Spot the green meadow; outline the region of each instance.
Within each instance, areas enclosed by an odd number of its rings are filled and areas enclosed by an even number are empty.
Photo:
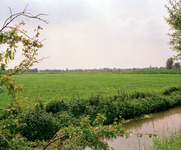
[[[13,79],[18,83],[23,85],[25,89],[21,96],[23,97],[27,97],[27,100],[32,101],[38,98],[42,99],[44,103],[48,102],[52,99],[64,99],[64,101],[70,101],[74,97],[79,98],[85,98],[90,97],[91,93],[95,94],[99,92],[105,97],[110,96],[117,95],[119,91],[124,91],[129,93],[137,91],[144,92],[150,92],[155,91],[162,90],[169,87],[181,85],[181,74],[90,74],[84,73],[80,74],[68,73],[63,74],[26,74],[13,76]],[[4,93],[0,94],[0,109],[4,108],[4,104],[11,102],[11,96],[7,94],[7,90]]]

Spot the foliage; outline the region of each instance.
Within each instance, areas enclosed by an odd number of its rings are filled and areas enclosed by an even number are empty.
[[[105,149],[105,150],[109,148],[107,143],[101,140],[101,136],[104,140],[105,137],[106,139],[115,138],[118,136],[124,136],[125,134],[125,132],[121,125],[117,125],[117,123],[108,126],[104,126],[103,123],[106,118],[104,115],[98,114],[97,115],[97,116],[94,122],[93,121],[94,126],[91,126],[89,118],[85,117],[87,118],[82,119],[80,126],[71,126],[64,128],[60,129],[54,137],[44,148],[46,148],[48,145],[57,140],[60,140],[59,144],[60,146],[59,150],[60,149],[64,150],[65,149],[71,149],[74,147],[75,150],[84,149],[87,147],[89,147],[96,150],[97,149]],[[126,133],[126,136],[129,136],[130,133]]]
[[[36,139],[43,140],[47,140],[51,139],[58,130],[59,128],[57,124],[56,125],[56,120],[50,113],[46,113],[46,112],[41,106],[40,104],[35,105],[35,109],[31,110],[31,108],[28,112],[21,115],[19,120],[20,124],[24,124],[20,129],[20,133],[28,139],[28,140],[33,141],[38,140]]]
[[[169,4],[165,6],[169,14],[169,16],[167,17],[165,17],[166,22],[170,25],[170,30],[174,31],[173,32],[168,34],[171,38],[169,43],[172,47],[171,48],[172,50],[178,52],[178,53],[175,57],[176,61],[177,60],[181,59],[181,0],[169,0]]]
[[[181,146],[181,130],[177,132],[176,131],[172,131],[171,135],[169,136],[164,135],[153,138],[153,145],[148,147],[143,148],[146,150],[164,149],[171,150],[175,149],[173,150],[179,150]]]
[[[0,69],[0,87],[2,92],[2,85],[5,85],[7,89],[12,96],[14,102],[17,102],[18,98],[18,94],[24,90],[22,89],[24,89],[22,85],[16,83],[11,77],[13,75],[21,74],[22,73],[31,67],[35,63],[37,63],[41,60],[37,60],[36,56],[39,48],[43,47],[43,45],[39,40],[40,30],[42,29],[39,25],[35,31],[36,33],[34,37],[29,37],[26,33],[28,32],[21,27],[25,25],[23,21],[19,23],[20,24],[14,26],[10,26],[11,23],[18,17],[23,16],[27,18],[33,18],[47,22],[39,17],[40,16],[45,14],[40,14],[35,16],[28,12],[27,7],[28,6],[26,6],[23,12],[18,13],[16,14],[12,14],[11,8],[10,10],[11,14],[9,18],[6,19],[1,29],[0,30],[0,45],[6,44],[8,46],[7,47],[6,51],[4,51],[0,52],[0,64],[1,62]],[[12,69],[7,69],[8,66],[7,66],[10,61],[15,59],[15,54],[17,50],[18,46],[18,43],[22,43],[23,47],[22,52],[23,57],[24,55],[24,60],[22,60],[18,66],[16,66]]]
[[[171,69],[173,66],[173,62],[172,58],[168,58],[170,59],[167,59],[166,64],[166,69]]]
[[[115,138],[118,136],[125,136],[123,135],[129,136],[130,133],[125,133],[124,129],[123,129],[121,124],[114,123],[114,125],[104,126],[103,123],[105,119],[106,119],[104,115],[98,114],[96,118],[93,123],[93,127],[90,123],[92,121],[87,117],[81,117],[77,120],[78,124],[75,123],[75,118],[69,114],[71,113],[65,112],[57,113],[54,118],[49,112],[49,114],[44,111],[41,103],[38,103],[35,108],[28,111],[29,112],[22,113],[18,116],[9,116],[1,122],[0,127],[0,146],[5,149],[9,147],[6,141],[1,138],[1,135],[4,135],[14,149],[23,149],[40,148],[45,149],[54,142],[54,148],[65,149],[72,149],[73,146],[76,149],[84,149],[88,146],[94,149],[100,148],[101,149],[108,149],[108,144],[102,141],[100,137],[109,139],[110,138]],[[52,140],[45,142],[47,137]],[[39,141],[40,137],[44,141]],[[35,138],[31,140],[30,136]],[[58,127],[59,124],[63,125]],[[58,128],[55,130],[56,126]],[[73,122],[69,121],[72,120]]]
[[[181,88],[181,87],[177,87],[179,88],[175,87],[171,87],[169,88],[164,90],[163,93],[165,95],[170,95],[172,92],[181,90],[180,88]]]
[[[119,95],[115,95],[111,97],[107,97],[105,100],[100,94],[93,96],[95,95],[91,95],[89,98],[85,99],[75,99],[69,102],[65,102],[64,105],[66,109],[62,109],[60,106],[60,110],[56,109],[56,113],[57,112],[67,111],[73,115],[73,117],[78,117],[83,115],[88,116],[89,116],[92,122],[91,123],[95,120],[96,116],[96,114],[100,113],[105,115],[107,119],[104,122],[104,124],[111,124],[116,119],[120,120],[120,116],[125,119],[131,119],[129,118],[139,117],[144,114],[152,113],[156,111],[159,111],[164,110],[171,107],[176,106],[181,104],[181,98],[180,96],[181,88],[180,86],[178,87],[171,87],[164,90],[160,92],[140,92],[136,91],[130,94],[125,92],[120,93]],[[48,103],[46,107],[48,107],[53,104],[55,106],[61,102],[57,100],[57,101],[53,100]],[[50,110],[47,111],[50,112]]]
[[[63,99],[62,102],[60,99],[59,101],[55,99],[56,100],[53,99],[50,104],[49,102],[46,106],[46,112],[52,112],[54,114],[60,111],[60,110],[63,111],[68,109],[68,106],[64,103]]]
[[[61,111],[53,115],[57,121],[57,126],[58,124],[59,129],[65,127],[67,127],[71,125],[75,126],[79,126],[80,124],[80,120],[81,122],[82,118],[86,117],[83,115],[84,116],[80,116],[76,118],[74,116],[71,112],[67,111]]]

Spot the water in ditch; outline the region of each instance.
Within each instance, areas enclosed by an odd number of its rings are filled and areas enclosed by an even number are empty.
[[[124,124],[125,131],[127,132],[132,131],[133,133],[130,137],[126,139],[125,137],[118,137],[117,139],[105,140],[108,144],[108,145],[116,150],[128,150],[142,149],[142,146],[145,145],[151,145],[152,143],[152,139],[146,133],[150,134],[154,133],[159,134],[170,135],[168,134],[172,132],[170,131],[177,131],[181,129],[181,106],[177,106],[177,107],[164,111],[148,116],[144,119],[142,118],[133,120],[129,122]],[[144,135],[140,138],[137,137],[137,133],[140,133]]]

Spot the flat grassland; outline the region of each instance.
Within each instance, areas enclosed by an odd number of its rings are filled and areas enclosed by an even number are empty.
[[[26,97],[30,101],[34,101],[37,97],[42,98],[43,102],[47,103],[49,100],[57,98],[64,99],[65,101],[69,101],[74,97],[86,98],[90,96],[91,93],[95,94],[101,92],[105,97],[110,96],[117,95],[119,91],[123,90],[129,93],[136,91],[140,91],[144,92],[149,91],[149,92],[161,90],[172,86],[176,86],[181,85],[181,74],[79,74],[67,73],[65,74],[25,74],[21,75],[13,76],[13,79],[18,83],[24,85],[25,89],[21,96]],[[11,102],[11,97],[6,91],[0,95],[0,109],[2,110],[5,104]]]

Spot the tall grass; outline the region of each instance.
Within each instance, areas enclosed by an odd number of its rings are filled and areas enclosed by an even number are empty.
[[[156,137],[153,138],[153,145],[146,147],[145,145],[144,149],[147,150],[180,150],[181,148],[181,130],[177,132],[176,131],[172,131],[172,134],[169,136],[164,135],[164,134],[160,136]]]

